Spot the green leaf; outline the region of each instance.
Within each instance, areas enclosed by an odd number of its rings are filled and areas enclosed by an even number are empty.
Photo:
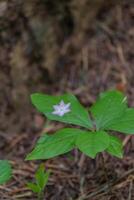
[[[128,108],[130,109],[127,109],[125,113],[118,119],[114,120],[114,122],[108,126],[107,125],[107,129],[121,132],[127,134],[134,134],[134,109],[132,108]]]
[[[76,139],[77,138],[79,134],[83,133],[83,131],[78,129],[69,128],[65,128],[58,131],[56,133],[52,135],[48,135],[46,134],[41,137],[38,141],[37,144],[34,149],[26,158],[26,160],[27,160],[46,159],[54,157],[68,152],[74,148],[75,147],[75,143]]]
[[[43,190],[46,185],[47,184],[50,173],[49,171],[47,172],[45,172],[45,169],[43,164],[41,164],[38,169],[35,175],[37,184],[38,184],[41,189]]]
[[[92,126],[92,124],[87,111],[79,102],[75,96],[70,94],[66,94],[61,96],[53,96],[37,93],[31,95],[31,99],[34,106],[41,112],[49,119],[71,124],[82,126],[86,128],[91,128]],[[70,107],[71,111],[67,113],[62,116],[59,116],[52,113],[54,110],[53,106],[56,105],[58,105],[61,101],[62,100],[63,100],[65,104],[71,103]]]
[[[91,112],[95,120],[95,125],[96,123],[97,130],[102,129],[104,129],[110,126],[112,123],[114,121],[123,115],[127,107],[126,103],[126,99],[122,93],[118,91],[110,91],[103,93],[97,101],[91,108]]]
[[[35,193],[40,193],[41,191],[41,187],[40,189],[39,185],[37,185],[34,183],[29,182],[28,184],[27,182],[27,187]]]
[[[3,184],[7,182],[11,177],[12,171],[11,166],[7,160],[0,160],[0,184]]]
[[[114,136],[110,136],[110,144],[108,148],[106,150],[107,152],[114,156],[118,157],[119,158],[123,158],[123,147],[122,143],[119,138],[118,138]]]
[[[92,157],[90,158],[95,158],[96,154],[105,150],[109,145],[110,139],[109,141],[109,136],[106,132],[102,131],[97,131],[99,132],[86,132],[82,134],[79,135],[77,139],[76,144],[77,148],[88,156]]]

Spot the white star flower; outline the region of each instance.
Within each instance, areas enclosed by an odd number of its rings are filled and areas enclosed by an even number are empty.
[[[70,112],[71,111],[70,108],[71,103],[67,103],[66,105],[62,99],[58,105],[55,105],[53,106],[54,110],[52,113],[52,114],[60,116],[64,116],[64,114]]]

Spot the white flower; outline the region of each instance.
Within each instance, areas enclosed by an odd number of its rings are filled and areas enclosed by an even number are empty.
[[[71,110],[70,109],[70,105],[72,104],[68,103],[66,105],[62,99],[58,105],[55,105],[53,106],[54,110],[52,113],[52,114],[60,116],[62,116],[66,113],[70,112]]]

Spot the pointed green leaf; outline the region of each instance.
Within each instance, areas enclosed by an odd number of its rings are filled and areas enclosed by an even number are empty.
[[[97,101],[91,108],[91,112],[95,120],[96,126],[98,131],[100,129],[105,129],[105,128],[110,126],[112,123],[114,121],[123,115],[127,107],[126,103],[126,99],[122,93],[118,91],[108,91],[110,92],[106,92],[102,94],[101,95],[101,96]]]
[[[11,166],[7,160],[0,160],[0,184],[3,184],[7,182],[11,177],[12,171]]]
[[[44,170],[44,166],[45,165],[41,164],[35,174],[36,181],[40,188],[43,188],[44,186],[44,172],[45,174]]]
[[[41,192],[41,188],[37,185],[34,183],[29,182],[28,184],[27,182],[27,186],[31,191],[32,189],[32,192],[36,193],[40,193]]]
[[[83,131],[78,129],[68,128],[64,128],[66,129],[61,129],[61,130],[56,132],[56,133],[52,135],[48,135],[46,134],[40,138],[37,144],[32,152],[27,156],[26,160],[27,160],[46,159],[54,157],[68,152],[74,148],[75,146],[75,141],[79,134],[83,133]]]
[[[47,184],[50,173],[49,171],[47,172],[45,172],[45,169],[43,164],[41,164],[38,169],[35,175],[37,184],[38,184],[41,189],[43,190],[46,185]]]
[[[76,144],[77,148],[88,156],[92,157],[90,158],[95,158],[96,154],[105,150],[109,145],[110,139],[109,141],[109,136],[106,132],[102,131],[97,131],[99,132],[86,132],[79,135],[77,139]]]
[[[108,148],[106,150],[107,152],[114,156],[118,157],[119,158],[123,158],[123,147],[122,143],[119,138],[118,138],[114,136],[110,136],[110,144]]]
[[[127,134],[134,134],[134,109],[132,108],[128,108],[130,109],[127,109],[125,113],[118,119],[114,120],[114,122],[108,126],[107,125],[107,129],[121,132]]]
[[[45,188],[46,185],[48,181],[50,175],[50,171],[46,172],[45,171],[43,178],[44,182],[43,180],[43,185],[41,185]]]
[[[70,94],[66,94],[61,96],[53,96],[36,93],[31,95],[31,99],[34,106],[41,112],[49,119],[71,124],[82,126],[86,128],[91,128],[92,126],[92,124],[87,111],[79,102],[75,96]],[[66,113],[62,116],[60,116],[53,114],[54,109],[53,106],[56,105],[57,105],[63,100],[65,104],[71,103],[70,104],[70,112]]]

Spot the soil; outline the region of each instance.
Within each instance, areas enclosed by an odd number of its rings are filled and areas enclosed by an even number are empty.
[[[102,10],[98,15],[94,23],[87,32],[86,41],[79,50],[78,48],[76,53],[70,52],[69,57],[69,63],[66,58],[62,59],[58,67],[50,71],[41,66],[42,62],[34,52],[26,52],[25,44],[28,42],[24,31],[23,38],[21,33],[24,28],[16,13],[12,16],[10,12],[5,16],[4,20],[0,18],[0,26],[2,27],[0,31],[0,113],[0,159],[9,159],[13,167],[13,178],[5,185],[0,186],[0,200],[15,200],[21,199],[26,200],[30,199],[33,200],[38,198],[25,186],[27,182],[33,180],[35,172],[40,162],[44,163],[46,169],[51,169],[51,175],[47,186],[44,192],[44,199],[49,200],[134,200],[134,189],[133,185],[134,177],[134,138],[124,135],[120,135],[123,141],[124,147],[124,159],[118,159],[105,154],[104,155],[107,176],[105,176],[102,159],[101,155],[98,155],[95,160],[86,157],[76,150],[59,157],[45,161],[31,161],[33,162],[24,161],[27,153],[31,151],[38,138],[45,132],[52,132],[64,126],[63,124],[49,122],[32,107],[30,100],[30,94],[36,91],[55,95],[70,92],[77,96],[83,105],[90,106],[96,99],[100,92],[115,88],[123,92],[127,95],[129,105],[134,107],[134,52],[133,48],[134,42],[134,4],[130,0],[124,3],[113,7],[108,11]],[[35,55],[29,59],[30,54]]]

